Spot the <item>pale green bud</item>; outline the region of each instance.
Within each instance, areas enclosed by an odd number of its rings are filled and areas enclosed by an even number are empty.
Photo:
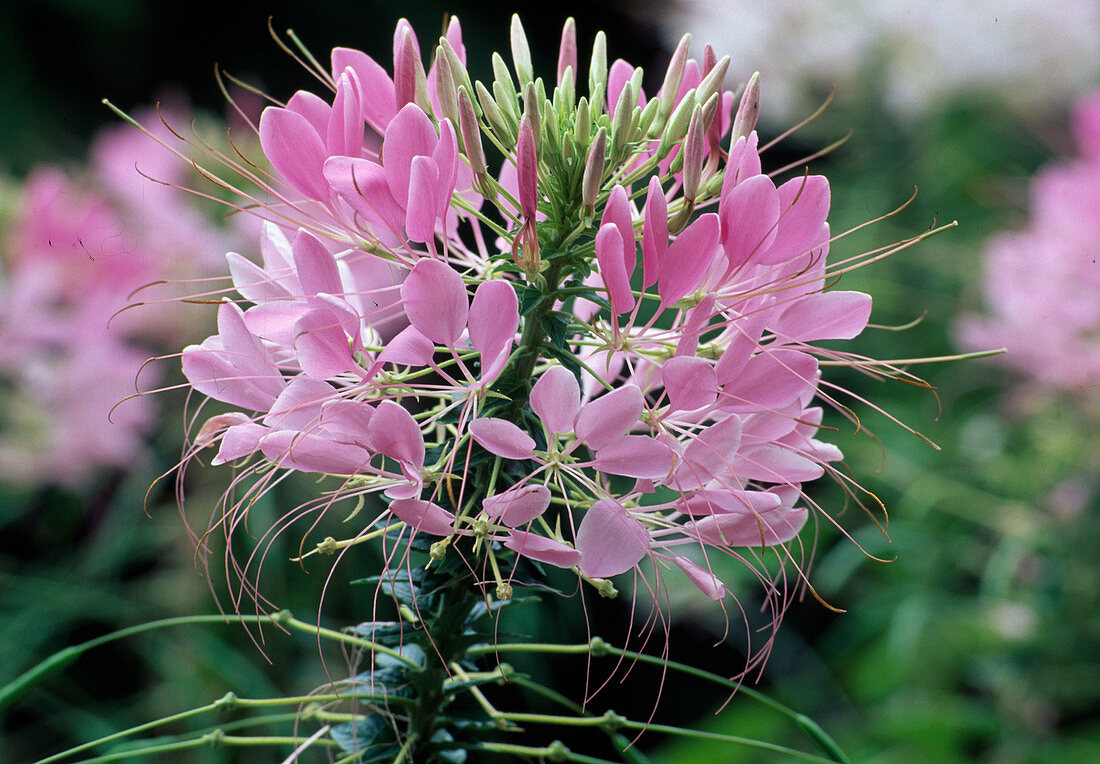
[[[736,113],[733,122],[731,133],[731,145],[742,137],[747,137],[755,127],[759,112],[760,72],[755,72],[750,78],[743,93]]]
[[[662,114],[668,117],[674,106],[675,99],[681,85],[689,53],[692,36],[688,33],[683,35],[673,54],[660,91],[659,107]]]
[[[515,131],[510,128],[508,123],[493,97],[479,80],[475,85],[478,100],[485,118],[491,129],[495,132],[502,143],[511,144],[515,142]]]
[[[696,90],[690,90],[685,95],[669,119],[661,138],[657,152],[661,157],[668,152],[676,142],[680,141],[685,136],[696,101]]]
[[[724,80],[730,64],[730,57],[725,55],[703,79],[697,89],[699,101],[704,103],[714,94],[720,92]]]
[[[441,38],[439,46],[447,60],[451,75],[456,87],[460,87],[464,86],[470,94],[474,92],[474,87],[468,72],[451,45],[449,41],[445,38]]]
[[[606,164],[607,130],[602,126],[597,133],[588,153],[582,180],[582,202],[587,207],[594,207],[597,196],[602,184],[602,180]]]
[[[436,91],[441,113],[436,115],[437,120],[450,119],[453,125],[458,125],[459,117],[456,84],[450,69],[450,64],[441,47],[437,45],[436,54],[437,76]]]
[[[528,41],[518,14],[514,14],[511,21],[510,34],[511,51],[515,69],[520,86],[522,87],[534,79],[530,50]]]
[[[481,131],[478,123],[472,98],[464,86],[458,89],[458,99],[459,122],[464,151],[470,164],[471,169],[478,177],[488,172],[481,138]]]
[[[582,147],[587,147],[591,138],[592,119],[587,98],[583,96],[578,101],[575,118],[574,136],[577,143]]]
[[[595,37],[589,71],[589,92],[591,105],[602,111],[602,95],[606,90],[608,67],[607,63],[606,36],[601,30]],[[600,92],[600,99],[596,97],[598,88]]]

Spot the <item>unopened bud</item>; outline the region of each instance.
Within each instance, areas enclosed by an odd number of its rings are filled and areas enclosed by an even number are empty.
[[[636,106],[637,97],[631,83],[627,82],[623,88],[616,106],[611,132],[612,146],[612,155],[617,156],[624,147],[629,138],[629,129],[633,111]]]
[[[696,90],[690,90],[685,95],[670,117],[661,138],[657,153],[661,157],[670,150],[672,145],[684,138],[696,101]]]
[[[606,35],[600,30],[595,37],[589,71],[589,88],[590,104],[602,113],[602,96],[606,89],[608,71],[607,64]],[[601,95],[597,99],[597,89]]]
[[[510,34],[511,51],[515,69],[520,86],[521,87],[534,80],[532,61],[528,41],[518,14],[514,14],[511,21]]]
[[[444,54],[441,46],[437,46],[436,53],[436,94],[440,113],[436,114],[437,120],[450,119],[453,124],[457,125],[459,121],[459,116],[456,86],[447,57]]]
[[[524,94],[523,101],[524,105],[523,116],[532,124],[536,153],[541,149],[542,117],[541,118],[540,100],[536,87],[533,82],[528,82]]]
[[[577,142],[580,146],[586,146],[591,138],[592,117],[590,112],[588,99],[582,96],[578,101],[575,118],[574,135]]]
[[[683,147],[681,152],[683,156],[683,194],[689,204],[695,203],[701,180],[706,147],[703,120],[703,109],[697,105],[692,113]]]
[[[742,95],[733,123],[731,134],[731,145],[742,137],[747,137],[755,128],[759,112],[759,86],[760,72],[755,72],[750,78]]]
[[[468,92],[473,92],[474,88],[468,72],[461,60],[448,39],[444,37],[440,39],[439,46],[447,60],[451,75],[456,87],[464,86]]]
[[[395,51],[395,103],[398,110],[410,102],[415,103],[426,113],[432,113],[426,75],[420,56],[420,51],[414,32],[406,20],[402,25],[399,21],[398,44]]]
[[[640,121],[640,128],[642,133],[649,138],[659,138],[664,128],[666,122],[666,118],[662,116],[659,109],[660,105],[659,99],[652,99],[646,105],[642,113]]]
[[[510,128],[495,100],[479,80],[475,85],[478,100],[485,118],[491,129],[495,132],[502,143],[511,144],[515,141],[515,134]]]
[[[573,110],[576,98],[574,80],[575,79],[572,67],[567,67],[565,76],[562,81],[554,91],[554,108],[560,114],[568,113]]]
[[[512,114],[518,119],[518,110],[516,106],[517,92],[509,71],[502,57],[497,53],[492,53],[492,64],[494,75],[493,90],[498,106],[503,112]]]
[[[730,56],[725,56],[719,60],[706,76],[702,80],[697,88],[699,101],[705,103],[713,94],[721,92],[720,91],[730,64]]]
[[[464,151],[474,175],[481,176],[488,172],[481,137],[481,131],[477,119],[472,98],[464,86],[458,90],[458,105],[460,130]]]
[[[704,132],[709,131],[712,126],[722,100],[721,94],[715,92],[701,108],[702,116],[701,122]]]
[[[532,123],[525,115],[521,120],[518,133],[517,146],[517,173],[521,211],[524,218],[533,220],[536,214],[538,166],[537,159],[537,152]]]
[[[689,53],[691,41],[691,36],[689,32],[683,36],[674,52],[669,64],[660,92],[660,107],[661,113],[667,116],[671,113],[675,105],[675,99],[681,85]]]
[[[607,129],[601,126],[589,150],[582,179],[582,203],[587,207],[594,207],[598,193],[602,185],[602,179],[606,164]]]
[[[557,71],[557,82],[560,87],[567,81],[575,86],[575,75],[577,68],[577,45],[575,20],[570,16],[564,24],[560,44]]]

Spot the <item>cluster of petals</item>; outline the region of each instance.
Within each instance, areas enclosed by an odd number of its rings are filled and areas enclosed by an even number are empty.
[[[1094,386],[1100,371],[1100,271],[1097,254],[1100,243],[1100,92],[1094,92],[1077,103],[1072,124],[1080,156],[1046,166],[1031,183],[1031,218],[1025,230],[999,233],[990,240],[985,250],[983,284],[985,315],[963,317],[958,328],[959,342],[969,349],[1005,348],[1007,353],[997,358],[1039,385],[1052,389],[1086,391]]]
[[[647,100],[638,70],[619,60],[606,69],[601,108],[615,124],[614,135],[578,127],[600,151],[633,129],[621,109],[683,127],[678,137],[642,132],[613,178],[644,167],[656,168],[642,190],[610,181],[586,226],[591,260],[550,312],[530,313],[541,292],[540,235],[556,208],[539,146],[545,127],[532,117],[534,85],[478,128],[505,145],[500,181],[483,178],[465,117],[455,126],[445,106],[460,75],[435,63],[425,73],[412,29],[402,21],[394,38],[394,76],[361,52],[340,48],[332,53],[332,101],[304,92],[263,113],[258,127],[262,147],[276,174],[258,263],[232,252],[228,262],[242,305],[226,299],[218,309],[219,333],[183,351],[183,369],[195,390],[240,410],[215,415],[198,432],[197,447],[218,446],[218,464],[258,455],[280,468],[341,476],[347,493],[383,492],[387,509],[375,519],[397,518],[421,534],[476,536],[527,558],[576,570],[591,580],[617,575],[650,561],[678,566],[706,595],[719,600],[726,589],[707,564],[707,549],[733,554],[736,547],[773,547],[793,540],[809,517],[800,486],[822,476],[842,454],[817,436],[822,417],[818,340],[852,339],[866,327],[872,300],[860,292],[826,291],[830,188],[822,176],[803,175],[778,183],[761,169],[751,96],[732,114],[733,93],[719,91],[723,66],[708,49],[701,64],[679,49],[662,92]],[[465,485],[474,505],[449,506],[440,483],[467,470],[478,452],[495,460],[494,486]],[[559,90],[576,77],[576,50],[566,30],[558,71]],[[493,386],[522,360],[531,379],[511,380],[504,395]],[[444,43],[464,64],[460,28],[453,20]],[[508,233],[477,213],[496,205]],[[677,212],[697,198],[707,200],[693,217]],[[523,90],[524,55],[513,39],[517,70]],[[498,79],[493,90],[499,100],[515,87]]]

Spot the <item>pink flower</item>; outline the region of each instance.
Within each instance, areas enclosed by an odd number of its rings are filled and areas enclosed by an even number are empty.
[[[1100,91],[1081,100],[1074,114],[1074,131],[1082,156],[1046,167],[1033,179],[1031,190],[1032,219],[1024,231],[998,234],[987,245],[983,280],[986,316],[965,316],[958,325],[959,342],[969,349],[982,350],[1003,347],[1009,352],[996,358],[1046,388],[1084,391],[1093,387],[1100,370],[1100,270],[1096,263],[1100,232]]]

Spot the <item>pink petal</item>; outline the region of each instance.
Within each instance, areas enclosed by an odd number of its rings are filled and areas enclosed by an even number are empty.
[[[303,376],[298,376],[291,381],[271,406],[263,421],[264,425],[271,428],[302,431],[319,427],[323,403],[336,395],[336,389],[330,384],[321,380]]]
[[[748,547],[771,546],[788,541],[795,537],[805,523],[809,513],[803,508],[794,509],[781,504],[773,510],[759,513],[730,514],[712,515],[697,521],[691,521],[685,524],[685,532],[705,543],[718,547]]]
[[[328,154],[333,155],[344,155],[358,158],[362,153],[364,133],[364,122],[360,104],[361,95],[357,76],[353,70],[340,73],[337,84],[337,93],[333,103],[326,133]]]
[[[407,410],[390,400],[384,400],[377,406],[371,419],[367,434],[368,443],[372,449],[399,462],[411,465],[419,469],[423,467],[426,451],[423,435],[417,422]]]
[[[324,100],[315,94],[307,91],[297,91],[286,104],[287,110],[299,114],[304,117],[314,129],[320,137],[324,137],[327,133],[332,111],[332,107]]]
[[[674,304],[697,288],[703,276],[711,265],[717,253],[719,230],[718,216],[708,212],[696,220],[679,235],[668,251],[660,267],[661,274],[658,285],[662,309]]]
[[[626,189],[618,184],[612,191],[607,201],[601,221],[601,228],[608,224],[615,224],[621,236],[622,250],[621,256],[627,279],[632,275],[636,264],[636,248],[634,231],[632,221],[632,212]]]
[[[591,449],[598,450],[616,438],[627,433],[637,422],[644,409],[644,400],[641,392],[635,385],[624,385],[584,405],[579,411],[575,419],[573,428],[578,440],[585,442]]]
[[[306,311],[294,324],[294,346],[298,362],[305,374],[318,379],[327,379],[348,371],[358,368],[348,340],[348,336],[340,318],[330,310],[323,308]]]
[[[510,527],[525,525],[539,516],[548,508],[551,498],[550,492],[544,485],[524,485],[487,498],[483,501],[483,508],[488,517]]]
[[[439,189],[440,179],[438,166],[429,156],[414,156],[411,161],[406,209],[405,227],[409,240],[423,243],[434,242],[436,222],[439,217],[437,206],[434,202]]]
[[[649,549],[649,537],[643,526],[635,519],[629,516],[623,507],[613,500],[603,499],[593,504],[586,512],[577,531],[576,546],[582,556],[580,568],[585,575],[594,578],[604,578],[616,575],[631,569],[644,557]]]
[[[434,197],[436,201],[436,216],[441,219],[447,215],[457,181],[459,166],[462,164],[458,158],[457,137],[453,126],[449,120],[445,119],[440,122],[439,129],[439,138],[431,157],[438,169],[439,184],[435,190]]]
[[[389,508],[392,514],[407,524],[413,530],[439,536],[449,536],[454,533],[453,524],[456,516],[438,505],[425,500],[408,498],[392,501]]]
[[[292,249],[297,272],[305,295],[313,295],[324,293],[338,295],[342,294],[343,290],[335,258],[317,238],[303,229],[298,231],[292,242]]]
[[[362,95],[361,106],[364,118],[377,133],[383,133],[396,112],[393,81],[383,67],[361,51],[347,48],[335,48],[331,53],[332,75],[334,79],[348,67],[354,69],[359,79]]]
[[[580,387],[573,373],[561,366],[555,366],[545,371],[532,388],[530,395],[530,404],[532,409],[540,418],[548,431],[553,434],[566,433],[572,431],[574,419],[580,408]]]
[[[231,462],[253,454],[258,450],[261,439],[270,432],[267,428],[252,422],[245,422],[228,428],[222,437],[218,454],[211,462],[214,466]]]
[[[420,259],[403,283],[400,290],[406,313],[414,327],[430,340],[451,347],[457,343],[466,326],[469,306],[465,285],[457,272],[443,262],[431,259]]]
[[[297,190],[309,198],[324,201],[329,197],[328,185],[324,178],[322,167],[328,155],[321,137],[305,117],[289,110],[275,107],[267,107],[261,116],[259,128],[261,147],[274,168]]]
[[[644,212],[643,241],[643,289],[647,288],[658,281],[660,274],[660,266],[668,251],[669,239],[667,201],[658,178],[654,176],[650,181]]]
[[[260,445],[265,457],[281,467],[300,471],[341,475],[355,475],[370,462],[371,453],[360,447],[352,444],[336,442],[326,436],[287,430],[279,430],[271,432],[261,440]]]
[[[755,262],[767,251],[777,237],[780,211],[779,195],[771,179],[764,175],[756,175],[732,188],[722,196],[719,207],[722,245],[731,269],[750,261]]]
[[[394,199],[403,202],[409,198],[410,181],[412,161],[415,156],[431,156],[438,142],[438,137],[429,117],[414,103],[407,103],[387,126],[382,147],[381,164],[385,169],[387,182]]]
[[[413,326],[408,326],[387,343],[376,359],[377,363],[392,363],[396,365],[419,366],[427,366],[432,362],[435,347],[431,340],[425,337]]]
[[[494,454],[503,458],[518,460],[532,458],[536,443],[529,435],[513,423],[497,418],[479,418],[470,423],[469,431],[474,440],[487,450]]]
[[[400,235],[405,222],[404,197],[398,202],[391,193],[385,171],[380,165],[367,159],[354,159],[346,157],[332,157],[324,163],[324,175],[333,191],[371,224]]]
[[[615,439],[598,450],[592,463],[596,470],[603,473],[635,478],[654,479],[664,478],[668,476],[674,464],[673,454],[667,445],[648,436],[636,435],[625,435]]]
[[[214,416],[208,419],[199,430],[194,439],[195,446],[199,448],[205,448],[217,441],[219,435],[232,426],[247,423],[252,421],[251,417],[241,412],[231,412]]]
[[[533,533],[512,529],[507,540],[503,541],[503,546],[515,552],[530,559],[568,569],[577,565],[581,559],[581,553],[577,550],[564,543]]]
[[[682,463],[676,472],[676,485],[681,490],[697,488],[716,478],[732,475],[740,475],[734,468],[742,434],[741,420],[738,416],[732,415],[706,428],[692,439],[684,451]]]
[[[622,238],[618,227],[610,223],[602,226],[596,236],[595,247],[600,275],[607,290],[613,314],[622,314],[632,309],[635,303],[628,275],[622,257]]]
[[[774,510],[782,502],[776,494],[765,491],[751,491],[736,489],[705,489],[683,495],[676,505],[677,510],[685,514],[696,516],[735,513],[758,513]]]
[[[690,560],[675,554],[673,561],[687,576],[691,582],[697,586],[706,596],[715,601],[721,600],[726,595],[726,589],[720,579],[707,569],[698,565]]]
[[[788,348],[762,352],[750,358],[735,379],[724,387],[720,399],[723,409],[731,411],[754,411],[758,409],[775,409],[783,407],[800,397],[807,389],[816,387],[818,365],[815,357]]]
[[[872,296],[860,292],[848,291],[831,291],[823,293],[807,295],[792,304],[781,313],[773,328],[780,339],[803,342],[831,339],[852,339],[863,331],[869,319],[872,306]]]
[[[276,279],[250,260],[234,252],[230,252],[226,255],[235,288],[243,297],[254,302],[262,302],[274,300],[284,300],[291,297],[291,293]]]
[[[830,191],[827,179],[822,176],[810,176],[803,178],[794,178],[779,187],[780,217],[778,232],[772,246],[756,261],[762,264],[777,264],[791,259],[825,243],[828,239],[828,229],[825,222],[830,207]]]
[[[510,282],[497,279],[483,282],[478,286],[469,310],[468,329],[471,342],[483,357],[483,365],[486,359],[494,358],[504,349],[510,348],[519,325],[519,306],[515,291]]]
[[[814,480],[824,475],[824,469],[821,465],[798,453],[790,448],[775,444],[761,444],[746,447],[739,452],[733,466],[735,474],[746,480],[756,480],[780,483],[796,483]]]
[[[711,405],[715,402],[718,391],[717,377],[712,365],[702,358],[685,356],[671,358],[661,369],[662,381],[670,401],[670,410],[690,411]]]

